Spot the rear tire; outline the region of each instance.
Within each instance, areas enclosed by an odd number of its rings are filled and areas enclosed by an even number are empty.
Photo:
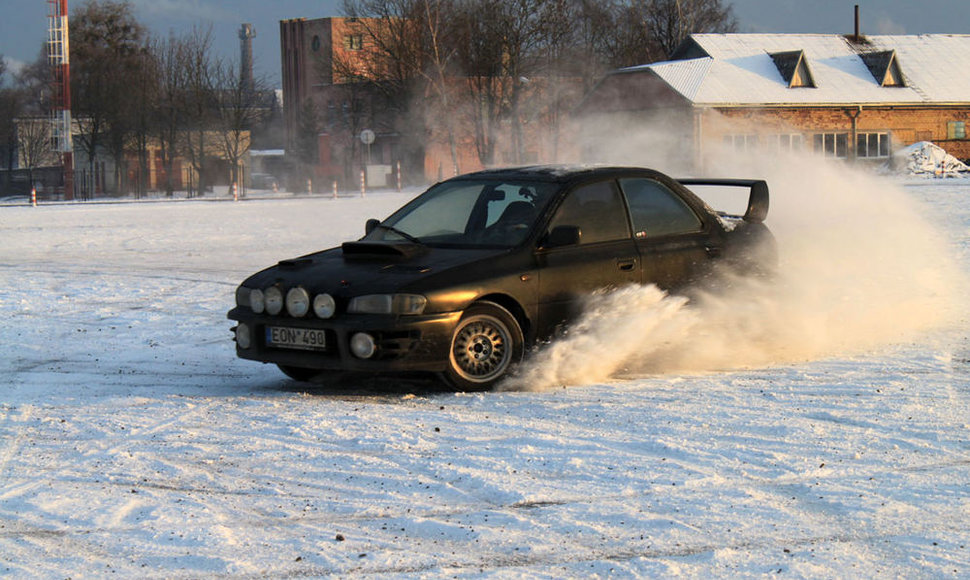
[[[453,386],[461,390],[488,390],[503,378],[522,360],[524,352],[524,339],[520,324],[510,312],[498,304],[483,301],[474,304],[465,311],[454,331],[449,352],[448,367],[444,374],[445,379]]]

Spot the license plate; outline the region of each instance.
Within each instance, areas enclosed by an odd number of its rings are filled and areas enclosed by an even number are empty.
[[[326,350],[325,330],[279,327],[266,327],[266,344],[270,347],[303,350]]]

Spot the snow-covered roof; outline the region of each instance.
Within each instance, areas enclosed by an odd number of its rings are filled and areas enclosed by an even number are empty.
[[[918,104],[970,104],[970,75],[965,74],[970,47],[970,35],[931,34],[923,35],[887,35],[865,36],[860,43],[842,35],[824,34],[696,34],[677,52],[681,59],[622,69],[621,73],[652,71],[676,91],[696,105],[728,106],[733,105]],[[791,86],[791,72],[782,63],[804,62],[811,80],[806,86]],[[887,71],[901,73],[902,83],[892,86],[892,74],[886,76]],[[802,60],[787,58],[798,53]]]

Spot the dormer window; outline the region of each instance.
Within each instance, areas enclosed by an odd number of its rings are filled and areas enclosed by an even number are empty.
[[[889,51],[866,53],[861,54],[860,56],[873,76],[877,83],[884,87],[905,87],[906,85],[897,61],[895,51]]]
[[[789,88],[815,88],[815,84],[809,68],[803,50],[776,53],[769,54],[782,77],[788,85]]]

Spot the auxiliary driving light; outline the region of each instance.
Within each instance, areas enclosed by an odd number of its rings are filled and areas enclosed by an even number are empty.
[[[376,346],[374,338],[370,335],[362,332],[358,332],[351,337],[350,346],[351,352],[357,357],[361,359],[367,359],[372,357],[376,352]]]
[[[325,293],[315,296],[313,303],[313,309],[316,316],[322,319],[329,319],[334,315],[336,307],[335,301],[331,295]]]
[[[235,339],[239,348],[244,349],[249,349],[251,346],[251,333],[249,327],[244,323],[239,323],[235,330]]]
[[[276,316],[283,310],[283,297],[282,292],[278,286],[271,286],[264,291],[265,310],[269,315]]]
[[[252,289],[249,294],[249,305],[251,309],[255,314],[259,314],[263,313],[265,309],[264,294],[262,290],[258,289]]]
[[[286,308],[291,317],[299,318],[304,316],[308,313],[310,306],[310,301],[308,292],[303,287],[295,287],[288,291],[286,297]]]

